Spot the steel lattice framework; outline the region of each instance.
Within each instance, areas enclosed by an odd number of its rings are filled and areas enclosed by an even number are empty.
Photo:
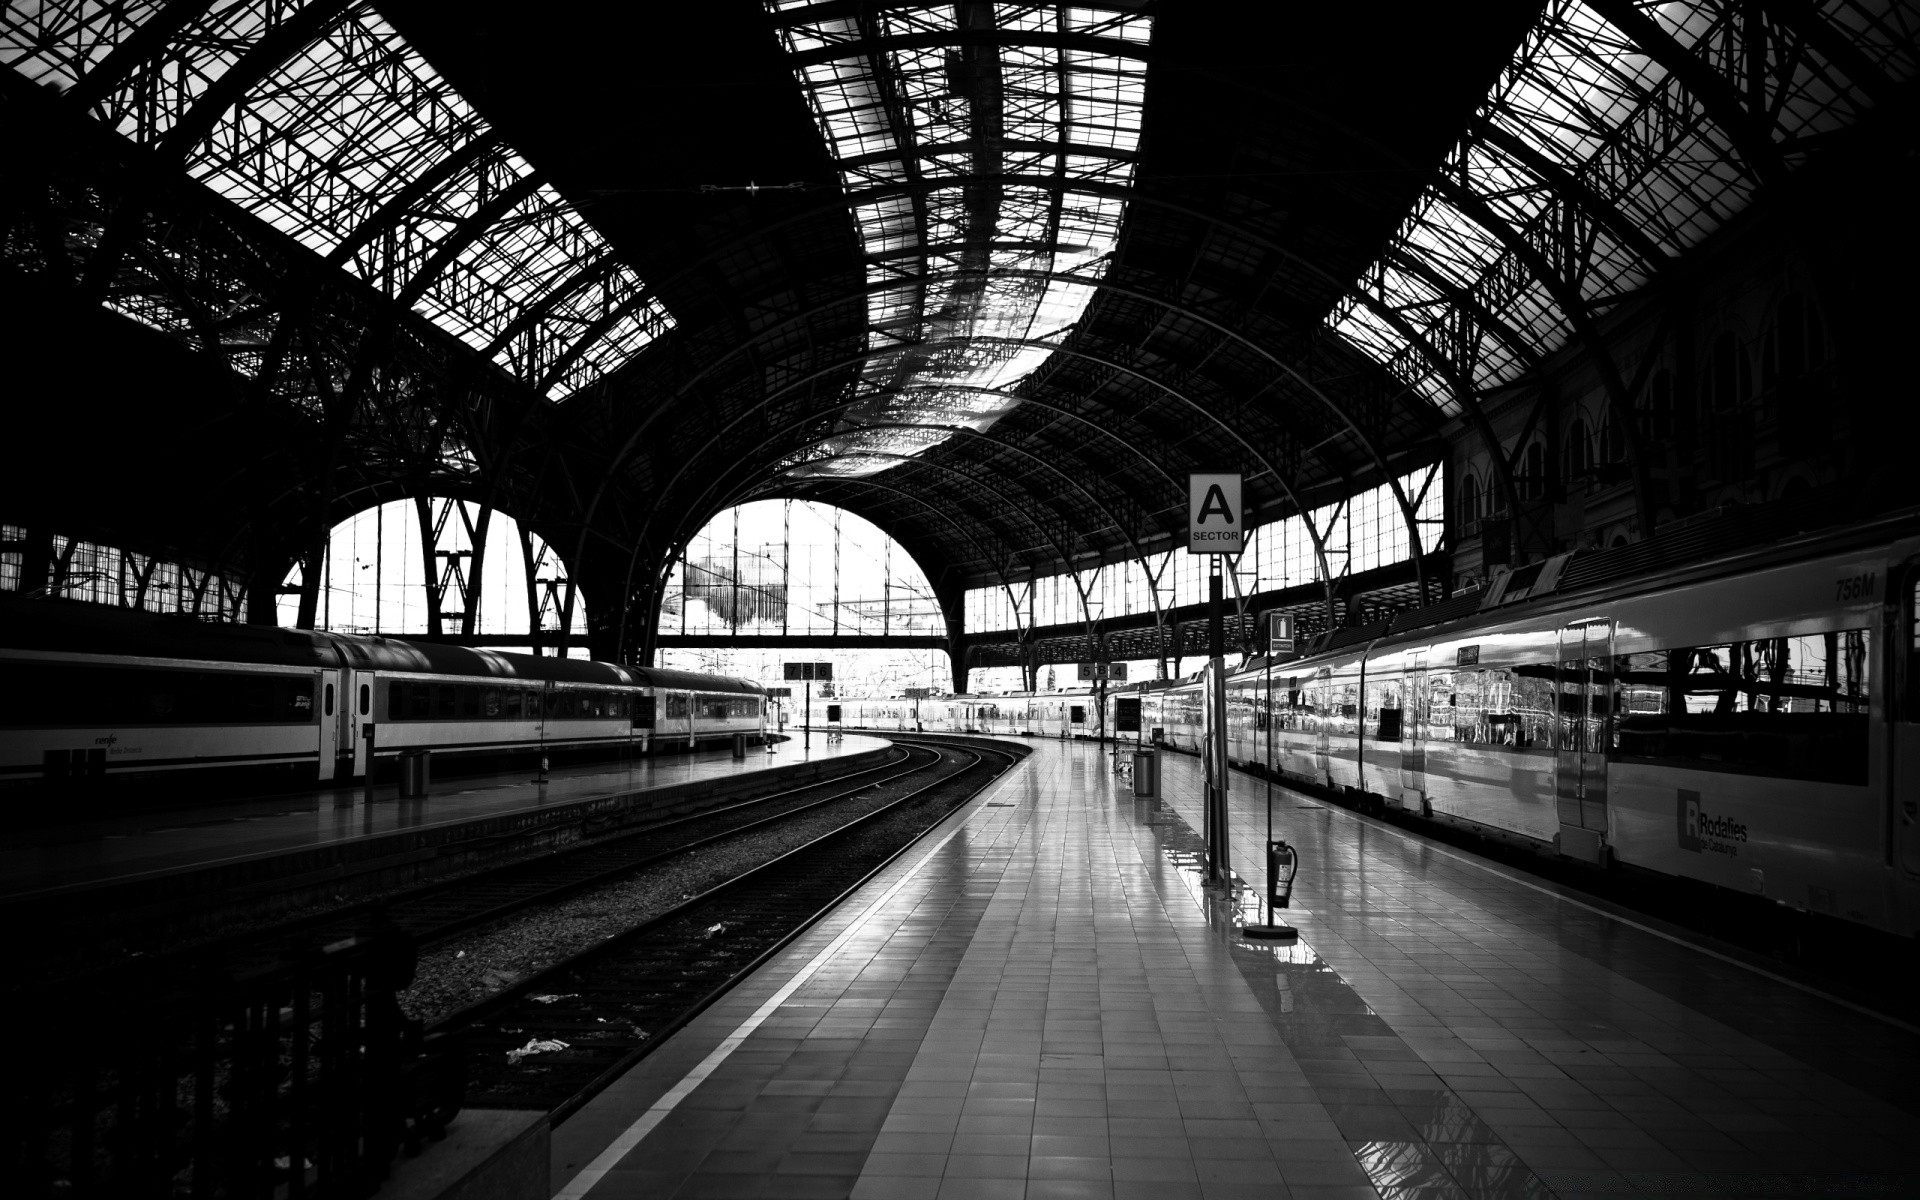
[[[271,449],[207,473],[206,520],[185,559],[269,586],[343,514],[385,498],[433,493],[506,508],[540,534],[594,597],[626,598],[594,617],[600,652],[642,653],[668,569],[696,530],[726,505],[777,494],[842,503],[899,537],[955,612],[963,590],[1162,550],[1180,523],[1184,471],[1230,465],[1246,471],[1256,520],[1278,518],[1439,460],[1450,435],[1482,439],[1516,510],[1515,462],[1482,411],[1490,398],[1547,383],[1554,358],[1578,352],[1594,365],[1648,500],[1646,456],[1630,416],[1641,381],[1618,364],[1603,322],[1670,276],[1676,262],[1879,114],[1910,108],[1920,10],[1911,0],[1554,0],[1489,10],[1487,44],[1381,95],[1381,112],[1338,104],[1266,71],[1215,66],[1208,6],[772,0],[736,36],[779,51],[771,71],[807,109],[819,177],[681,228],[620,226],[618,212],[534,167],[568,135],[520,128],[516,145],[448,80],[487,77],[468,44],[375,5],[334,0],[13,0],[0,21],[6,132],[23,167],[6,190],[0,248],[9,287],[119,314],[218,365],[232,383],[214,418]],[[1401,497],[1418,565],[1434,550]]]

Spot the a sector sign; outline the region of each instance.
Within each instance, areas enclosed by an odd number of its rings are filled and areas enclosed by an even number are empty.
[[[1188,547],[1189,553],[1237,555],[1245,551],[1247,536],[1241,502],[1243,477],[1238,473],[1190,473],[1189,478],[1189,520]]]

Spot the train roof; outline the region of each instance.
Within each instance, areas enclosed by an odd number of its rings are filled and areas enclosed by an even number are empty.
[[[765,689],[751,681],[661,668],[632,667],[581,659],[539,656],[404,639],[205,621],[189,616],[119,609],[78,601],[30,599],[0,593],[0,648],[308,667],[345,667],[564,683],[653,686],[710,692],[763,694]]]
[[[661,688],[765,695],[767,690],[763,685],[743,679],[664,668],[635,666],[625,668],[639,684]]]
[[[217,623],[181,615],[164,615],[68,600],[27,598],[0,593],[0,646],[16,649],[307,666],[339,666],[332,636],[308,631],[256,625]]]

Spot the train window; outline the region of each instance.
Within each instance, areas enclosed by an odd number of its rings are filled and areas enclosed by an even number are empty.
[[[1546,749],[1551,747],[1551,717],[1554,707],[1554,663],[1521,665],[1513,668],[1489,668],[1456,671],[1451,692],[1455,740],[1466,744],[1521,749]]]
[[[329,683],[324,686],[324,715],[330,717],[334,715],[335,703],[335,684]]]
[[[521,717],[522,713],[524,690],[517,688],[508,688],[503,691],[501,714],[504,718],[513,719]]]
[[[1858,784],[1867,782],[1869,633],[1862,629],[1795,637],[1775,638],[1621,656],[1614,659],[1616,722],[1612,745],[1616,757],[1710,770]]]
[[[668,694],[667,699],[667,718],[671,720],[686,720],[689,714],[689,697],[685,694]]]
[[[469,718],[480,716],[480,689],[472,685],[461,685],[459,688],[461,716]]]
[[[360,715],[365,716],[370,714],[371,706],[371,685],[363,683],[359,688],[359,698],[358,709]]]
[[[1920,721],[1920,570],[1915,570],[1908,600],[1909,650],[1906,667],[1907,697],[1904,718],[1909,721]]]
[[[437,685],[435,689],[435,698],[434,716],[441,718],[452,718],[458,716],[458,688],[454,685]]]
[[[481,715],[488,718],[499,718],[502,714],[501,690],[496,688],[487,688],[482,690],[481,697]]]
[[[432,685],[420,683],[408,684],[408,716],[412,719],[429,719],[432,715]]]

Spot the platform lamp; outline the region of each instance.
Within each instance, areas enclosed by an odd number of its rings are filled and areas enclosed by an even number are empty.
[[[1270,840],[1267,844],[1266,863],[1268,885],[1267,889],[1268,923],[1261,925],[1246,925],[1241,932],[1247,937],[1282,939],[1298,937],[1297,928],[1274,922],[1274,909],[1289,907],[1293,882],[1298,870],[1298,854],[1285,840]]]

